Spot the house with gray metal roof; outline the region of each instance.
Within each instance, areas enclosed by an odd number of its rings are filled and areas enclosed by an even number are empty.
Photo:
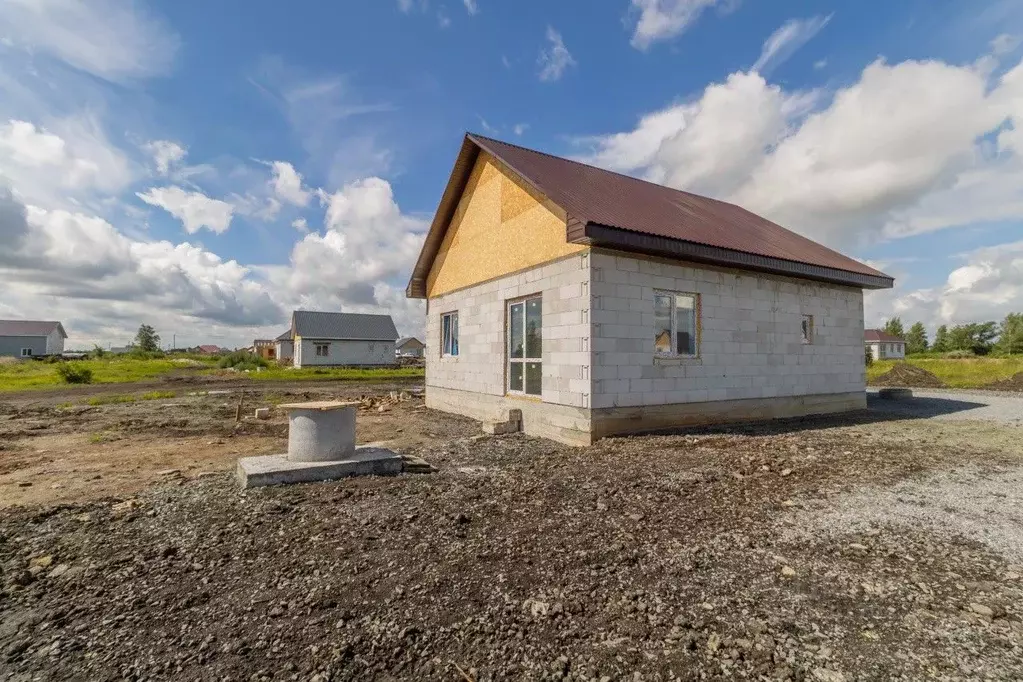
[[[734,204],[672,188],[469,133],[463,142],[407,287],[407,297],[426,300],[426,406],[504,424],[519,424],[526,433],[584,445],[602,436],[712,422],[799,416],[862,409],[866,406],[863,340],[863,290],[892,288],[892,277]]]
[[[63,353],[64,345],[67,335],[61,323],[57,321],[0,320],[0,356],[9,356],[27,358],[35,356],[58,355]]]
[[[293,345],[293,363],[294,367],[319,366],[386,366],[395,364],[395,342],[399,337],[394,321],[389,315],[309,311],[295,311],[292,316],[290,339]]]

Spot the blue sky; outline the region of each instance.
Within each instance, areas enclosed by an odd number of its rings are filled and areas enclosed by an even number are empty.
[[[1023,305],[1023,2],[935,0],[767,3],[750,0],[639,0],[499,2],[495,0],[350,0],[344,3],[253,1],[146,3],[115,0],[8,0],[0,5],[0,239],[13,246],[0,255],[0,316],[62,318],[74,345],[123,344],[143,321],[183,343],[248,344],[253,337],[279,334],[294,307],[391,312],[405,334],[422,331],[423,305],[403,298],[402,290],[466,129],[739,203],[897,276],[897,289],[867,296],[868,325],[894,314],[929,325],[996,318]]]

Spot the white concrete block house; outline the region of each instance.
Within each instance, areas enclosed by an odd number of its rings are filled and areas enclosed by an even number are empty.
[[[331,312],[294,311],[289,332],[293,364],[297,368],[313,366],[390,366],[395,364],[395,341],[399,338],[393,319],[388,315],[383,315]],[[278,357],[285,358],[288,351],[288,340],[278,337],[278,346],[282,351]]]
[[[734,205],[672,189],[475,135],[467,134],[407,289],[408,297],[427,299],[426,403],[430,407],[482,419],[506,419],[509,409],[522,409],[524,432],[573,444],[588,444],[602,436],[699,423],[807,415],[865,408],[862,290],[893,287],[893,278]]]
[[[864,333],[864,343],[866,347],[870,352],[874,360],[887,359],[905,359],[905,341],[901,338],[879,329],[867,329]]]
[[[9,356],[27,358],[35,356],[61,355],[64,349],[64,345],[67,335],[61,323],[57,321],[0,320],[0,356]]]

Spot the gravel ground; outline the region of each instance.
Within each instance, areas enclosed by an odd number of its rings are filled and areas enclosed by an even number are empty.
[[[883,413],[915,418],[935,418],[943,420],[967,420],[986,421],[1015,426],[1023,426],[1023,395],[992,391],[951,389],[912,389],[914,398],[906,401],[880,399],[875,390],[868,390],[868,402],[871,409]]]
[[[576,449],[522,436],[470,437],[472,422],[415,410],[431,437],[426,443],[409,438],[407,450],[437,465],[439,473],[240,491],[226,473],[147,489],[136,495],[66,505],[0,509],[0,680],[492,680],[743,679],[814,680],[1023,679],[1023,567],[1011,544],[1019,529],[1021,444],[1019,428],[983,421],[947,420],[949,412],[921,402],[934,419],[910,418],[905,406],[840,418],[781,422],[686,434],[613,439]]]

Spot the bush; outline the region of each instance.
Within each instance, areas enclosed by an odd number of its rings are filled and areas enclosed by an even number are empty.
[[[91,369],[84,367],[75,367],[67,363],[64,363],[57,367],[57,372],[64,382],[70,384],[87,384],[92,382],[93,375]]]
[[[974,351],[970,350],[955,350],[944,354],[944,357],[948,359],[966,359],[975,357]]]
[[[870,347],[865,347],[864,351],[865,367],[871,367],[873,363],[874,359]]]
[[[218,361],[218,367],[222,369],[232,368],[238,371],[254,370],[260,367],[266,368],[270,366],[268,361],[252,353],[245,351],[235,351],[223,357]]]
[[[164,352],[159,350],[155,351],[145,351],[136,346],[126,355],[132,359],[145,360],[162,359],[167,356]]]

